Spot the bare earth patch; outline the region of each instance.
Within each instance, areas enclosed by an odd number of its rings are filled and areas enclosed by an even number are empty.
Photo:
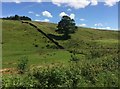
[[[0,73],[5,74],[9,74],[16,73],[18,71],[14,68],[3,68],[5,69],[0,69]]]

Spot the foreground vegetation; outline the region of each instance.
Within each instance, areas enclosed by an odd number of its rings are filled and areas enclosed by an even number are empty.
[[[64,46],[65,50],[61,50],[56,47],[56,45],[55,45],[44,36],[40,33],[34,28],[26,24],[22,24],[21,22],[17,21],[15,21],[3,20],[3,42],[1,43],[3,46],[3,69],[11,68],[7,72],[3,73],[3,87],[37,87],[41,88],[50,87],[71,87],[69,88],[76,87],[117,87],[120,85],[118,79],[119,76],[118,67],[120,63],[118,56],[120,52],[118,48],[119,44],[118,43],[118,32],[116,31],[108,31],[86,28],[81,28],[79,27],[75,34],[70,34],[71,38],[67,40],[62,39],[62,35],[55,32],[57,24],[47,23],[37,22],[33,22],[29,21],[37,26],[49,36],[61,45]],[[21,64],[20,64],[18,60],[22,60],[23,59],[28,59]]]
[[[16,88],[29,87],[39,88],[43,89],[49,87],[47,88],[66,87],[72,88],[75,87],[118,87],[119,83],[118,76],[119,75],[118,68],[118,59],[114,53],[114,57],[104,58],[102,60],[96,59],[96,63],[94,60],[94,62],[84,63],[82,59],[81,60],[76,57],[76,53],[73,53],[69,62],[69,64],[68,66],[64,66],[64,65],[59,63],[59,64],[54,63],[50,65],[42,67],[36,68],[38,67],[36,67],[32,69],[26,69],[28,70],[24,71],[24,74],[18,71],[18,74],[6,76],[3,77],[3,88],[6,87],[12,87]],[[24,63],[25,62],[21,63],[24,64]],[[22,66],[24,66],[23,64]]]

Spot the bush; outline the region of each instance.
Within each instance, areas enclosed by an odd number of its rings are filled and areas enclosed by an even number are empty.
[[[72,51],[73,55],[72,53],[70,61],[73,62],[77,62],[75,63],[79,62],[80,59],[76,56],[77,51],[75,50]]]
[[[107,59],[106,57],[98,61],[96,59],[96,63],[90,60],[86,62],[87,61],[82,62],[82,60],[80,61],[74,61],[76,58],[74,51],[73,54],[74,55],[70,60],[69,65],[65,66],[61,65],[50,64],[52,65],[42,67],[40,68],[36,68],[23,75],[18,76],[14,76],[5,78],[2,79],[3,83],[3,88],[9,87],[16,88],[16,87],[23,88],[28,88],[30,87],[42,89],[50,88],[54,89],[55,88],[64,87],[73,89],[79,87],[118,87],[119,83],[118,78],[119,73],[118,68],[118,61],[119,63],[118,57],[110,57],[110,55]],[[20,62],[19,65],[19,70],[21,69],[23,72],[21,73],[24,73],[25,69],[26,69],[27,61],[25,61],[28,58],[24,57],[23,57]],[[24,58],[24,61],[23,60]],[[87,63],[84,63],[85,62]]]
[[[25,73],[27,66],[28,62],[28,58],[26,57],[22,57],[19,61],[19,62],[17,66],[18,72],[21,74]]]
[[[28,88],[26,89],[30,88],[35,87],[37,83],[37,82],[34,78],[34,77],[29,75],[29,74],[25,75],[20,76],[22,75],[18,76],[20,75],[15,75],[9,76],[2,78],[2,88],[5,89],[7,88],[10,89],[8,88],[13,89],[24,89]]]
[[[43,89],[44,88],[48,87],[51,88],[62,87],[62,86],[65,82],[66,78],[65,73],[62,68],[60,68],[55,66],[51,68],[49,67],[42,69],[38,69],[34,70],[32,74],[35,78],[37,81],[38,79],[38,84],[36,86]]]

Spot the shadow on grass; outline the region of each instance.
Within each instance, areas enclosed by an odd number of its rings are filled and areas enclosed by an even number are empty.
[[[71,38],[71,36],[66,37],[65,35],[59,36],[52,34],[46,34],[51,38],[57,40],[67,40]]]

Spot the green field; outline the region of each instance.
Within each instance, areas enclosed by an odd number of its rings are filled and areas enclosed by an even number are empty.
[[[71,39],[67,40],[57,40],[56,38],[52,38],[55,40],[60,43],[64,48],[65,46],[65,50],[54,49],[45,46],[48,45],[51,47],[54,46],[52,47],[56,46],[46,38],[34,28],[29,25],[25,24],[22,24],[22,23],[18,21],[13,21],[5,20],[1,23],[3,23],[3,46],[3,68],[14,67],[16,66],[17,62],[21,57],[26,56],[29,58],[29,65],[43,65],[44,63],[61,62],[65,64],[66,64],[70,57],[70,53],[66,50],[70,50],[75,49],[81,51],[83,50],[84,51],[90,50],[91,48],[97,50],[110,49],[110,51],[119,49],[118,48],[118,32],[116,31],[108,31],[98,30],[87,28],[78,28],[78,30],[75,34],[71,34]],[[45,32],[45,33],[54,35],[59,37],[60,35],[55,32],[56,26],[57,26],[56,24],[39,22],[31,22],[36,25]],[[80,54],[83,56],[87,56],[88,55],[84,55]],[[35,47],[36,44],[39,47]]]
[[[3,50],[3,60],[2,65],[3,69],[8,68],[16,68],[18,64],[18,60],[25,56],[26,57],[28,58],[28,65],[30,68],[42,66],[43,67],[53,64],[61,64],[66,67],[68,67],[70,63],[71,55],[73,55],[74,50],[76,55],[76,56],[79,60],[80,65],[82,69],[81,70],[87,71],[91,73],[92,74],[87,74],[90,76],[95,76],[93,72],[97,73],[95,71],[99,72],[97,75],[95,82],[95,85],[91,82],[92,83],[89,83],[88,79],[83,80],[83,76],[81,82],[81,84],[84,84],[79,86],[113,86],[118,86],[118,74],[119,74],[118,70],[118,66],[119,62],[118,57],[119,53],[118,46],[120,46],[118,43],[118,31],[100,30],[96,29],[86,28],[79,27],[75,34],[71,34],[71,39],[65,40],[61,39],[61,34],[56,33],[55,31],[57,24],[41,22],[39,22],[29,21],[31,22],[57,42],[65,48],[66,49],[58,49],[54,43],[53,43],[42,34],[36,30],[36,29],[29,25],[24,23],[22,23],[19,21],[6,20],[2,20],[3,29],[2,30],[3,40],[2,44]],[[103,84],[104,82],[108,82],[107,84]],[[105,75],[107,79],[106,81],[105,79]],[[84,77],[87,76],[85,74]],[[85,83],[83,82],[88,81]],[[84,85],[87,84],[89,85]],[[113,85],[108,85],[111,84]]]

